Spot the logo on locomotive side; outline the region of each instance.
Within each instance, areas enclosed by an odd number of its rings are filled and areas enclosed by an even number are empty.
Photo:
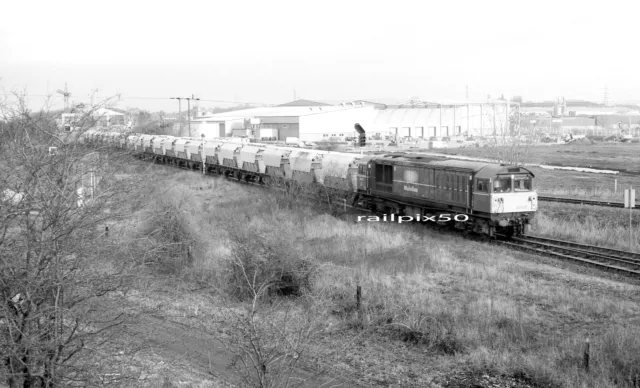
[[[405,184],[404,189],[405,191],[409,191],[413,192],[418,193],[418,189],[417,187],[407,186]]]

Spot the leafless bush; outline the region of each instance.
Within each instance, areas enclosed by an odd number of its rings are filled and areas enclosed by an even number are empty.
[[[153,196],[150,205],[147,209],[147,218],[144,223],[144,229],[138,233],[138,237],[146,248],[142,255],[136,259],[141,264],[153,266],[162,273],[176,273],[192,263],[197,240],[191,228],[189,219],[190,215],[185,209],[191,209],[184,204],[188,200],[174,191],[167,192],[161,191]]]
[[[323,371],[305,372],[300,367],[305,359],[310,356],[310,346],[314,338],[327,328],[326,320],[322,319],[325,310],[322,304],[306,295],[304,301],[298,299],[296,304],[290,300],[281,300],[267,304],[261,302],[262,294],[267,288],[254,289],[255,295],[247,304],[245,308],[239,309],[226,308],[223,312],[226,324],[230,324],[229,329],[221,339],[222,344],[235,355],[231,367],[239,372],[238,377],[245,385],[264,388],[271,387],[283,388],[293,386],[298,386],[312,378],[316,383]]]
[[[231,253],[228,263],[227,289],[230,295],[240,299],[262,297],[268,297],[276,295],[287,296],[300,296],[310,289],[316,267],[308,258],[300,256],[299,250],[292,241],[278,232],[277,228],[270,230],[253,230],[237,224],[229,224],[228,229]]]
[[[101,233],[106,222],[126,216],[129,210],[117,207],[133,195],[130,182],[114,176],[120,159],[114,153],[98,155],[78,144],[73,137],[59,134],[51,115],[41,112],[31,113],[18,95],[15,103],[5,103],[0,107],[6,123],[0,131],[0,188],[14,194],[0,204],[0,377],[11,387],[55,387],[65,385],[91,386],[117,382],[132,376],[121,367],[127,355],[120,351],[124,332],[115,333],[125,316],[119,307],[105,310],[105,305],[120,306],[117,299],[120,291],[126,290],[132,272],[129,260],[108,255],[115,252]],[[100,188],[87,195],[86,178],[89,173],[104,180]],[[81,187],[85,189],[84,199],[79,200],[78,191]],[[48,153],[51,146],[58,147],[55,154]]]

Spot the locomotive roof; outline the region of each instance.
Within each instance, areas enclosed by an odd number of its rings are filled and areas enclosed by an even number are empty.
[[[488,163],[484,162],[459,160],[453,160],[435,156],[414,154],[396,153],[392,154],[377,155],[371,159],[375,162],[385,162],[399,165],[419,167],[427,165],[466,171],[474,172],[477,178],[494,178],[498,175],[507,174],[525,173],[530,174],[533,178],[534,174],[531,171],[523,167]]]
[[[389,162],[397,165],[414,166],[418,167],[427,165],[474,171],[478,171],[488,164],[485,162],[480,162],[456,160],[452,160],[442,157],[426,155],[414,154],[395,153],[393,154],[378,155],[372,159],[376,162]]]
[[[485,168],[484,168],[476,174],[476,178],[484,178],[488,179],[490,178],[494,178],[498,175],[505,175],[518,174],[518,173],[522,174],[524,173],[529,174],[533,177],[536,177],[530,170],[521,166],[515,166],[499,164],[487,164]]]

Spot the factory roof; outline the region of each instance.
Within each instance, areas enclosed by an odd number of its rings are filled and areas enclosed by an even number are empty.
[[[303,99],[299,99],[294,101],[283,104],[278,105],[278,107],[304,107],[323,106],[329,106],[332,104],[328,104],[323,102],[312,101]]]
[[[359,106],[315,106],[311,107],[305,106],[285,106],[263,107],[232,111],[202,116],[197,118],[196,121],[201,120],[210,120],[208,121],[219,119],[224,120],[257,117],[295,117],[327,113],[352,109],[364,108],[364,106]]]

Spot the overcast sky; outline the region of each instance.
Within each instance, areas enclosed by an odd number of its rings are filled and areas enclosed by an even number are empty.
[[[166,98],[193,94],[205,100],[278,103],[292,101],[295,89],[299,98],[323,100],[343,100],[375,98],[406,99],[415,95],[423,100],[464,99],[466,84],[471,99],[518,95],[527,100],[551,100],[559,96],[603,101],[606,84],[611,101],[632,100],[640,104],[640,44],[640,1],[475,1],[282,1],[178,1],[168,2],[118,1],[100,2],[59,0],[55,1],[3,1],[0,28],[0,87],[5,91],[26,90],[33,105],[42,102],[41,96],[68,85],[74,101],[88,101],[92,89],[98,89],[97,98],[121,93],[123,101],[117,106],[177,110],[177,103]],[[58,95],[54,100],[61,106],[62,100]]]

